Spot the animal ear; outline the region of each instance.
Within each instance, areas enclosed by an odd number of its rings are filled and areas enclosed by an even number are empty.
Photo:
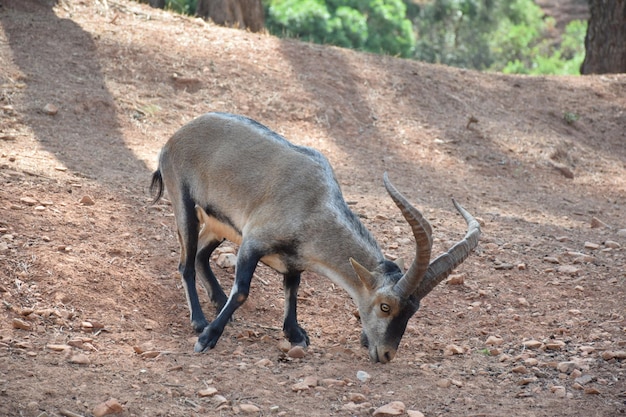
[[[357,275],[365,286],[367,289],[371,290],[375,288],[375,279],[372,273],[352,258],[350,258],[350,262]]]
[[[405,265],[405,261],[403,257],[399,258],[395,261],[396,264],[400,269],[403,274],[406,270]]]

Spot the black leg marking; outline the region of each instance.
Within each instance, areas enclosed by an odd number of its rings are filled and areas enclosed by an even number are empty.
[[[190,318],[192,326],[197,333],[200,333],[204,328],[208,326],[208,322],[205,317],[200,304],[196,287],[196,277],[195,263],[198,241],[199,224],[194,207],[195,205],[188,192],[183,192],[183,214],[177,222],[182,253],[184,253],[184,258],[178,268],[182,275],[182,281],[185,288],[190,314]]]
[[[225,305],[216,318],[200,335],[194,349],[197,353],[214,348],[223,332],[226,325],[230,320],[234,312],[244,303],[248,296],[252,277],[257,265],[263,254],[260,250],[254,248],[252,243],[244,241],[239,250],[236,271],[235,281],[229,298]]]
[[[220,314],[219,313],[227,302],[227,297],[210,267],[209,259],[212,253],[223,241],[215,240],[199,250],[196,256],[196,268],[200,279],[207,292],[208,295],[216,309],[216,314]]]
[[[290,341],[292,345],[299,345],[305,347],[309,345],[309,338],[305,330],[297,323],[297,295],[301,279],[300,272],[292,272],[284,275],[283,284],[284,282],[285,300],[285,312],[284,317],[283,332],[286,338]]]

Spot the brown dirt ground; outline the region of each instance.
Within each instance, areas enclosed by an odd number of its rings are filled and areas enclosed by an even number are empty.
[[[626,76],[530,77],[487,74],[308,44],[218,27],[123,0],[65,0],[53,7],[30,0],[0,0],[0,416],[58,416],[67,411],[89,416],[97,405],[115,397],[127,416],[283,415],[290,416],[363,416],[392,401],[402,401],[408,410],[431,416],[613,416],[626,413],[626,360],[614,357],[626,349]],[[257,273],[250,297],[213,351],[195,355],[185,299],[176,270],[178,258],[171,208],[166,204],[151,206],[147,189],[160,147],[179,126],[210,109],[239,113],[255,118],[295,142],[318,148],[330,158],[346,195],[389,255],[411,259],[410,233],[381,185],[384,170],[433,223],[437,252],[462,236],[466,227],[449,202],[452,195],[481,219],[484,235],[476,252],[459,269],[464,285],[443,284],[428,296],[410,323],[396,359],[388,365],[371,364],[359,343],[360,327],[347,294],[323,277],[304,275],[299,315],[313,342],[305,358],[289,360],[279,349],[282,302],[281,276],[263,267]],[[318,385],[294,392],[294,385],[306,377],[318,378]],[[233,271],[218,270],[220,279],[229,288]],[[215,387],[221,397],[199,396],[206,387]],[[372,375],[367,383],[356,379],[359,369]],[[502,338],[500,345],[487,345],[490,335]],[[463,352],[450,355],[446,348],[454,343]],[[541,343],[539,348],[524,347],[530,339]]]

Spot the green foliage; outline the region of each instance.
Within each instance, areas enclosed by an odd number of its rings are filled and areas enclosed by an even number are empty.
[[[543,12],[532,0],[432,0],[424,5],[415,16],[418,37],[415,56],[419,60],[482,70],[501,71],[507,73],[542,74],[578,74],[580,65],[584,57],[584,38],[586,31],[586,23],[581,21],[573,21],[567,27],[560,43],[554,42],[549,36],[555,32],[553,19],[544,17]]]
[[[165,9],[171,10],[181,14],[186,14],[191,15],[195,14],[197,4],[197,0],[165,0]]]
[[[281,36],[295,37],[309,41],[334,45],[406,57],[412,56],[415,42],[412,25],[406,17],[406,7],[401,0],[371,0],[367,1],[351,0],[266,0],[266,25],[271,33]]]

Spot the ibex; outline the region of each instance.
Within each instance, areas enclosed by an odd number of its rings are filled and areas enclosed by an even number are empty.
[[[305,270],[324,275],[346,290],[356,303],[362,324],[361,344],[368,348],[371,361],[386,363],[394,358],[408,321],[419,308],[420,300],[467,258],[478,243],[480,228],[475,218],[453,200],[454,205],[467,222],[468,230],[464,238],[431,263],[432,231],[429,223],[390,182],[385,174],[383,178],[386,189],[410,226],[416,241],[416,256],[405,274],[395,262],[385,259],[378,244],[345,201],[328,160],[315,149],[295,145],[256,121],[241,116],[222,113],[207,113],[181,127],[165,145],[160,154],[159,167],[152,177],[151,190],[158,202],[166,188],[172,204],[181,248],[179,269],[185,289],[193,328],[200,334],[193,350],[200,352],[214,347],[234,313],[247,299],[253,274],[260,260],[283,275],[285,298],[283,330],[285,337],[293,344],[308,346],[309,338],[297,320],[296,306],[301,274]],[[239,245],[234,283],[228,298],[208,265],[211,253],[226,239]],[[218,313],[214,321],[208,323],[200,306],[195,282],[196,270]]]

